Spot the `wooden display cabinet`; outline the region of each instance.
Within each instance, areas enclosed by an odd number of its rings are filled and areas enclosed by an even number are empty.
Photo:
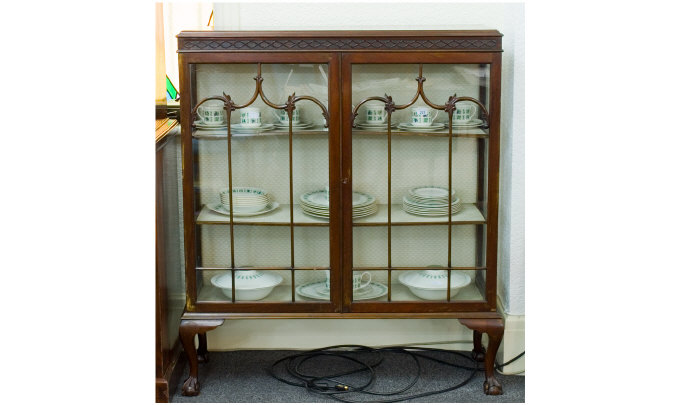
[[[501,34],[495,30],[470,31],[183,32],[178,35],[183,163],[183,200],[186,271],[186,306],[180,326],[180,337],[190,365],[190,374],[183,386],[183,395],[199,395],[197,363],[207,360],[206,332],[223,324],[224,320],[246,318],[454,318],[473,330],[474,357],[485,364],[485,392],[493,396],[503,392],[494,375],[494,359],[505,329],[502,318],[496,309],[501,67]],[[435,123],[427,127],[413,127],[416,105],[431,110],[422,116]],[[446,287],[432,293],[428,284],[408,285],[406,275],[422,278]],[[224,114],[224,124],[212,128],[214,114]],[[377,104],[383,121],[369,122]],[[263,193],[266,189],[267,207],[254,207]],[[442,198],[435,194],[440,189],[456,190]],[[248,120],[261,121],[259,129],[248,128]],[[481,343],[482,333],[488,333],[489,342],[486,350]],[[257,289],[257,279],[267,280],[267,289]],[[465,113],[473,107],[476,111],[470,121]],[[251,300],[258,291],[266,295],[259,300]],[[300,123],[292,124],[296,113],[300,113]],[[417,295],[411,287],[426,287]],[[356,279],[366,286],[355,290]],[[237,187],[251,188],[237,194]],[[432,185],[432,190],[415,189]]]

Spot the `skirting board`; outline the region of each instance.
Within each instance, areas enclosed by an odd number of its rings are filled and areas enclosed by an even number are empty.
[[[328,346],[344,344],[354,344],[370,346],[411,345],[438,342],[450,342],[441,344],[432,344],[427,347],[457,350],[472,350],[472,331],[453,319],[355,319],[342,321],[319,319],[254,319],[252,320],[229,320],[215,330],[207,332],[208,350],[215,351],[248,350],[308,350]],[[498,301],[498,307],[505,320],[505,335],[498,352],[497,363],[502,364],[524,351],[524,316],[508,315],[502,311],[502,305]],[[524,356],[510,365],[504,367],[503,373],[516,373],[524,370]],[[486,345],[486,334],[483,341]]]
[[[525,351],[525,315],[512,315],[506,314],[500,299],[497,299],[498,310],[504,316],[505,326],[504,336],[499,349],[496,360],[498,364],[503,364],[509,361],[521,353]],[[525,375],[525,356],[523,356],[507,366],[503,367],[501,374],[514,374]]]

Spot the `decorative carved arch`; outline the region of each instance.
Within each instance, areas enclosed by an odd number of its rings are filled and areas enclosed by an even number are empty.
[[[434,103],[427,98],[423,89],[423,83],[427,80],[422,74],[423,68],[423,64],[419,64],[419,76],[414,79],[418,82],[417,91],[411,101],[402,105],[395,105],[391,96],[386,94],[382,97],[375,96],[369,97],[363,100],[353,108],[351,118],[352,128],[356,127],[355,119],[358,115],[358,108],[369,101],[380,101],[385,103],[385,109],[388,113],[388,121],[391,121],[391,114],[396,110],[402,110],[411,106],[421,97],[423,102],[434,109],[446,111],[449,115],[449,123],[451,123],[453,113],[456,109],[456,103],[463,101],[470,101],[480,106],[483,123],[481,128],[485,129],[489,128],[488,116],[489,117],[486,107],[477,99],[470,97],[459,97],[455,94],[449,97],[448,101],[443,105],[439,105]]]
[[[231,97],[223,92],[223,96],[213,96],[202,99],[191,111],[191,118],[192,122],[198,118],[197,113],[199,107],[206,102],[212,100],[218,100],[224,102],[224,108],[228,114],[227,120],[229,133],[231,132],[230,117],[230,113],[235,110],[245,108],[253,104],[259,96],[266,105],[272,108],[280,110],[286,110],[290,119],[292,119],[292,113],[295,108],[295,104],[299,101],[311,101],[321,108],[325,121],[324,127],[328,127],[329,115],[327,108],[317,99],[311,96],[296,96],[294,93],[288,97],[286,103],[280,105],[271,102],[266,96],[263,91],[262,85],[263,79],[261,73],[261,63],[258,63],[257,76],[253,78],[257,82],[254,93],[250,100],[241,105],[236,104]]]

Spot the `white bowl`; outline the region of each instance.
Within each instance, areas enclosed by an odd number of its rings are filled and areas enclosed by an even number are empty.
[[[261,300],[271,293],[272,290],[284,280],[279,274],[268,272],[262,272],[255,270],[237,270],[235,276],[236,297],[238,300],[251,301]],[[211,282],[215,287],[220,288],[225,295],[231,299],[232,295],[231,272],[229,270],[224,274],[217,274],[211,278]]]
[[[426,270],[422,271],[411,271],[403,273],[399,276],[399,281],[408,288],[413,294],[422,299],[427,300],[446,300],[447,290],[445,278],[443,284],[441,278],[436,276],[440,272],[446,272],[446,270]],[[472,281],[470,275],[456,271],[452,271],[450,282],[450,297],[452,298],[463,288],[469,285]],[[434,277],[427,277],[427,275],[434,275]]]
[[[247,290],[237,289],[237,295],[236,299],[239,301],[257,301],[263,299],[270,294],[274,287],[268,287],[264,288]],[[231,299],[232,296],[230,288],[221,288],[222,292],[227,298]]]

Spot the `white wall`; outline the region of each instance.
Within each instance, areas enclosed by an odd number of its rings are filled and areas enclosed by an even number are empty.
[[[503,34],[502,105],[501,187],[499,245],[499,298],[507,314],[523,315],[525,311],[524,295],[524,3],[450,3],[274,3],[214,3],[214,30],[408,29],[497,29]],[[350,343],[372,345],[470,339],[471,333],[456,321],[436,320],[349,320],[340,322],[324,320],[247,320],[228,322],[210,334],[209,348],[218,350],[240,348],[308,348],[339,343]],[[429,10],[425,13],[414,12],[415,8]]]

